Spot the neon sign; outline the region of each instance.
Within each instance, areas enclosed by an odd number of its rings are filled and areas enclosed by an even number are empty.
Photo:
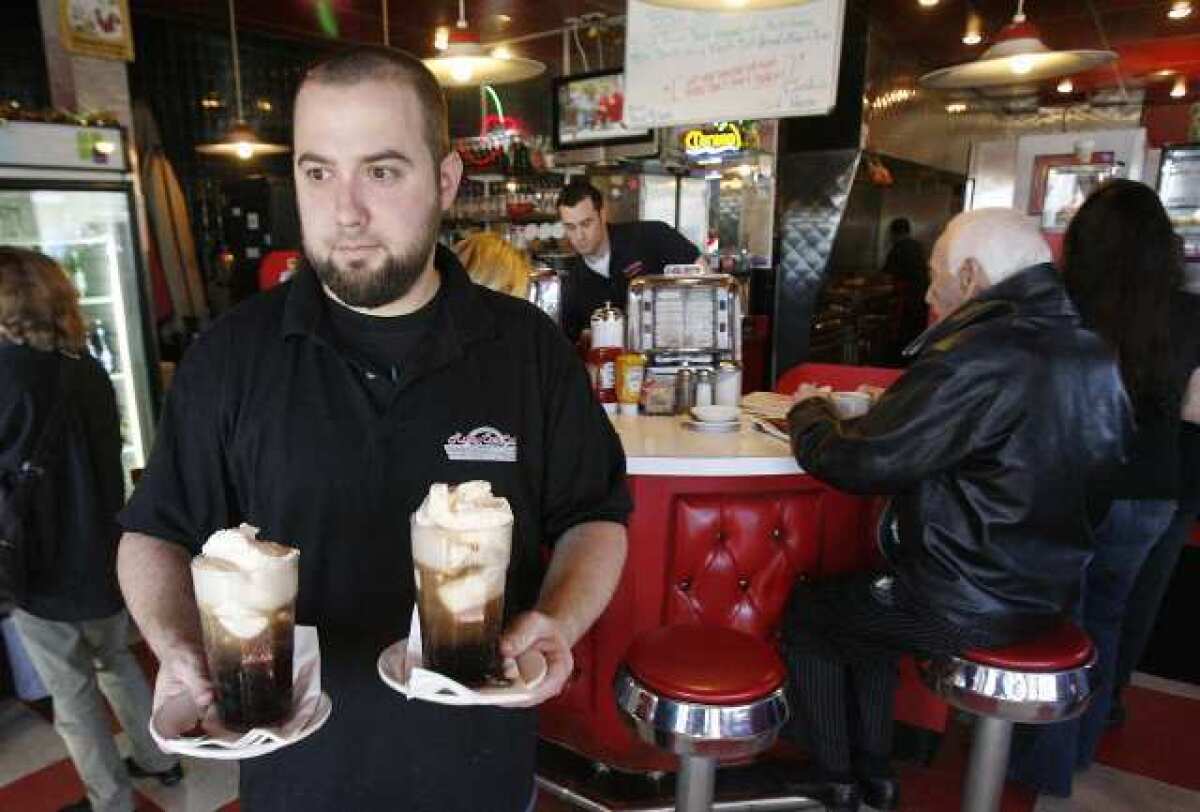
[[[690,157],[709,156],[742,151],[745,147],[745,141],[741,129],[735,124],[727,122],[719,124],[712,128],[700,128],[689,130],[683,135],[684,152]]]

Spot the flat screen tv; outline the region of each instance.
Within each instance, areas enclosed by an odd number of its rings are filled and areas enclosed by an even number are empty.
[[[554,145],[556,150],[560,150],[653,141],[653,129],[629,129],[622,122],[624,103],[623,71],[617,70],[606,70],[557,78],[554,83]]]

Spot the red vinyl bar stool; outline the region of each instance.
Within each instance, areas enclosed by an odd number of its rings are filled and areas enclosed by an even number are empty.
[[[1013,723],[1044,724],[1076,718],[1087,709],[1095,684],[1096,651],[1087,635],[1073,623],[1067,621],[1037,638],[1004,648],[970,650],[958,657],[941,658],[920,664],[925,684],[954,706],[977,717],[961,807],[964,812],[995,812],[999,810],[1009,755]]]
[[[717,762],[746,760],[771,747],[789,715],[784,688],[787,672],[777,652],[765,641],[732,628],[689,625],[666,626],[642,634],[631,645],[613,683],[617,704],[630,720],[639,736],[646,742],[680,756],[675,809],[681,812],[711,811]]]

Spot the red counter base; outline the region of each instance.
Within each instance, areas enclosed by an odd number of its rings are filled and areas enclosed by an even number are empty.
[[[576,670],[563,695],[545,706],[540,715],[540,735],[591,760],[627,772],[675,771],[677,760],[640,742],[617,713],[611,682],[631,642],[640,632],[676,622],[735,628],[774,641],[786,598],[796,577],[818,577],[879,566],[873,536],[879,503],[832,490],[808,476],[761,477],[630,477],[636,509],[629,528],[629,558],[616,593],[606,612],[575,649]],[[938,732],[945,728],[947,707],[919,682],[911,662],[904,662],[895,710],[897,720]]]

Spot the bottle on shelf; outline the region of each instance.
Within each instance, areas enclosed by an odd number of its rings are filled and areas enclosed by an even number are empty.
[[[93,355],[110,375],[117,371],[116,357],[110,346],[105,326],[101,320],[97,319],[92,322],[89,344]]]
[[[62,254],[61,264],[65,272],[71,280],[80,298],[87,297],[88,283],[85,265],[81,252],[75,247],[70,247]]]

